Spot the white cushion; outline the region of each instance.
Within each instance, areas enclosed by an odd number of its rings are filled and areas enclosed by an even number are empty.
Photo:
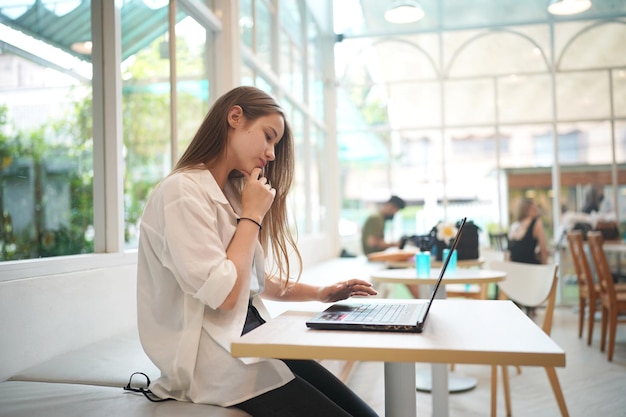
[[[138,371],[147,374],[152,382],[160,376],[160,371],[150,360],[142,349],[137,331],[134,330],[84,347],[55,357],[21,371],[8,379],[12,381],[34,381],[82,384],[117,387],[123,387],[127,384],[131,374]],[[133,386],[140,387],[145,387],[145,378],[139,376],[133,379]]]
[[[151,402],[141,394],[124,391],[122,388],[56,383],[7,381],[0,384],[0,417],[109,417],[113,416],[138,417],[154,416],[173,417],[250,417],[247,413],[237,409],[175,401]]]

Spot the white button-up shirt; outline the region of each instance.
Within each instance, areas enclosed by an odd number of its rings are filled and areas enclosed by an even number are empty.
[[[226,249],[235,232],[240,204],[228,187],[224,194],[209,171],[205,169],[194,169],[170,175],[157,186],[147,201],[141,221],[137,280],[139,333],[144,350],[161,372],[161,377],[149,387],[158,397],[225,406],[230,406],[284,385],[295,377],[282,361],[270,359],[237,359],[230,355],[230,342],[240,337],[246,317],[249,297],[253,297],[262,291],[264,286],[264,253],[258,242],[250,275],[255,284],[246,283],[235,308],[231,310],[218,309],[234,286],[237,276],[234,264],[226,258]],[[262,301],[257,297],[254,304],[258,304]]]

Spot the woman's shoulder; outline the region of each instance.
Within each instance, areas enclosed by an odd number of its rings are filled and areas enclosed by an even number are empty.
[[[173,172],[163,179],[157,187],[158,191],[166,201],[171,201],[184,199],[201,200],[216,200],[220,202],[227,201],[222,191],[208,170],[191,169]]]
[[[529,225],[529,219],[523,219],[515,222],[509,227],[509,240],[521,240],[524,236]]]
[[[215,185],[215,187],[219,188],[216,183],[211,173],[206,169],[189,168],[171,173],[160,182],[171,189],[181,191],[189,187],[193,187],[194,188],[198,186],[202,188]]]

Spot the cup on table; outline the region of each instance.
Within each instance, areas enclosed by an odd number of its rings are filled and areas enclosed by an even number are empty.
[[[456,271],[457,265],[457,251],[456,248],[453,252],[449,262],[447,270],[448,272],[452,272]],[[445,263],[445,260],[447,257],[451,249],[445,248],[443,250],[443,257],[442,259]]]
[[[420,252],[415,254],[415,262],[417,277],[421,278],[425,278],[430,276],[431,257],[430,252]]]

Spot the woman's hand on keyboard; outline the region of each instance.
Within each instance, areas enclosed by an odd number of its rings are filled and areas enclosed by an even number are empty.
[[[319,301],[326,302],[333,302],[349,298],[355,296],[369,296],[376,295],[379,293],[373,288],[371,283],[360,279],[349,279],[349,280],[336,283],[328,286],[320,287],[319,292]]]

